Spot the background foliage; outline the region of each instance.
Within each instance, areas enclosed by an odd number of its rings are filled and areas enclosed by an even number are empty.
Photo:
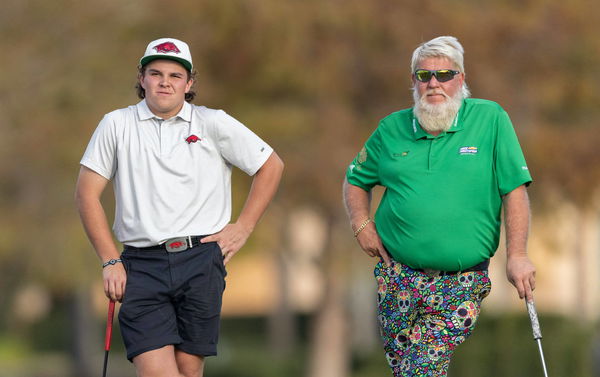
[[[597,14],[586,0],[555,2],[542,0],[440,1],[328,0],[143,1],[5,0],[0,15],[0,35],[5,43],[0,69],[0,199],[0,304],[4,309],[0,314],[0,376],[63,376],[66,370],[84,377],[86,361],[77,355],[78,345],[100,338],[103,317],[93,315],[83,292],[100,279],[97,262],[82,231],[72,198],[80,157],[98,121],[106,112],[137,102],[134,92],[136,65],[148,41],[167,35],[182,39],[191,45],[198,73],[196,103],[225,110],[254,129],[273,145],[286,163],[286,174],[272,211],[279,215],[304,204],[317,207],[328,225],[331,259],[323,258],[323,268],[349,269],[335,264],[352,240],[337,242],[336,229],[346,227],[339,191],[345,168],[383,115],[410,106],[409,56],[419,43],[439,35],[454,35],[465,45],[467,81],[475,97],[497,100],[512,116],[536,183],[531,189],[534,207],[541,215],[558,201],[568,201],[583,209],[590,208],[600,180],[599,132],[600,26]],[[224,326],[224,356],[209,366],[212,375],[235,376],[306,375],[312,349],[311,322],[319,313],[309,313],[295,322],[300,334],[293,356],[275,362],[266,357],[268,342],[260,342],[265,333],[251,329],[269,330],[264,318],[227,320]],[[535,348],[522,349],[523,334],[529,332],[524,318],[483,317],[481,328],[459,353],[453,367],[456,375],[522,376],[538,374]],[[550,360],[557,376],[591,376],[593,323],[580,325],[567,318],[547,318]],[[349,373],[357,377],[387,374],[379,348],[355,347],[347,360]],[[41,306],[39,317],[25,318],[15,309],[18,293],[29,292],[25,307]],[[236,175],[235,205],[241,206],[249,179]],[[282,240],[263,226],[254,238],[273,246]],[[247,247],[248,254],[260,247],[254,239]]]

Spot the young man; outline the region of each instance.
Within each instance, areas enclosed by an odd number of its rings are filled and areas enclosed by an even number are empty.
[[[76,191],[76,200],[84,228],[102,263],[105,294],[112,300],[122,301],[119,319],[128,359],[134,362],[139,377],[202,377],[204,357],[216,354],[222,295],[225,285],[225,265],[244,244],[275,194],[282,174],[283,164],[272,148],[242,124],[224,112],[190,104],[196,94],[191,90],[194,82],[192,58],[187,44],[174,38],[163,38],[150,43],[140,61],[137,90],[142,102],[107,114],[98,126],[83,156]],[[246,202],[237,220],[231,223],[231,173],[233,165],[254,176]],[[125,247],[121,254],[115,245],[100,199],[101,195],[109,181],[113,182],[116,204],[114,235]]]
[[[344,199],[357,242],[367,254],[382,259],[375,267],[379,299],[378,305],[380,325],[386,356],[395,376],[445,376],[454,349],[471,334],[478,316],[481,302],[490,292],[491,285],[487,270],[489,261],[498,247],[502,206],[504,206],[507,247],[507,276],[517,289],[519,296],[530,299],[535,285],[535,270],[527,255],[526,246],[529,223],[529,209],[526,188],[531,178],[509,117],[499,105],[490,101],[470,98],[465,80],[462,45],[453,37],[439,37],[423,44],[414,51],[411,66],[415,107],[394,113],[383,119],[347,171],[344,187]],[[370,190],[376,185],[384,186],[386,190],[373,221],[370,216]]]

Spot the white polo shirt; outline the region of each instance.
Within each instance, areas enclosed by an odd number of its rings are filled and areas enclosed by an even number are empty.
[[[171,238],[184,236],[213,234],[221,230],[231,220],[231,176],[232,166],[238,167],[249,175],[254,175],[274,150],[245,126],[223,111],[185,103],[178,115],[168,120],[163,120],[153,114],[144,100],[135,105],[109,113],[102,119],[93,135],[81,161],[82,165],[113,181],[116,201],[115,221],[113,227],[115,235],[121,243],[137,247],[142,247],[160,244]]]

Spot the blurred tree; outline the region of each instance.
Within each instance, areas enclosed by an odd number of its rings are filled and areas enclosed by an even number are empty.
[[[337,341],[337,372],[340,376],[349,369],[350,348],[343,344],[352,334],[346,322],[330,327],[331,313],[345,322],[351,314],[346,305],[353,268],[347,254],[360,252],[353,242],[341,205],[341,185],[345,168],[384,115],[411,105],[409,55],[419,43],[438,35],[456,35],[465,46],[467,79],[475,97],[494,99],[507,109],[513,119],[536,183],[531,188],[535,207],[552,209],[557,197],[587,212],[582,218],[595,218],[598,209],[594,202],[600,177],[598,118],[600,56],[599,21],[586,0],[553,3],[542,0],[481,2],[462,0],[443,5],[434,0],[406,1],[313,0],[159,1],[109,1],[90,3],[67,0],[6,0],[0,15],[0,34],[9,44],[1,66],[0,123],[0,286],[16,287],[30,281],[45,285],[54,297],[72,297],[77,308],[76,292],[100,279],[100,271],[72,204],[74,182],[83,150],[103,113],[137,102],[134,91],[137,61],[147,41],[165,35],[186,39],[192,47],[198,71],[198,104],[225,109],[257,131],[279,151],[286,164],[286,174],[275,206],[283,224],[293,209],[307,204],[319,208],[330,233],[321,264],[323,276],[328,277],[323,302],[315,312],[311,349],[325,350],[329,341]],[[277,252],[285,254],[290,248],[280,230],[262,226],[259,237],[282,240]],[[311,372],[321,376],[326,368],[317,366],[318,352],[312,352]],[[0,297],[1,305],[10,306],[13,301],[12,289]],[[239,208],[245,187],[238,184],[234,196]],[[285,285],[280,285],[282,301],[287,302]],[[364,259],[364,269],[373,261]],[[250,241],[248,252],[257,247]]]

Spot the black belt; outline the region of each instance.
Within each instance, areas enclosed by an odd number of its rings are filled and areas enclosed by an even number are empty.
[[[480,271],[487,270],[490,263],[488,259],[476,265],[466,269],[457,271],[446,271],[427,269],[415,269],[415,271],[418,271],[430,276],[438,276],[455,275],[461,273]]]
[[[178,237],[170,239],[161,244],[152,246],[144,247],[137,247],[126,245],[123,246],[127,250],[163,250],[169,252],[179,252],[195,247],[199,246],[201,244],[200,240],[207,236],[187,236],[183,237]]]

